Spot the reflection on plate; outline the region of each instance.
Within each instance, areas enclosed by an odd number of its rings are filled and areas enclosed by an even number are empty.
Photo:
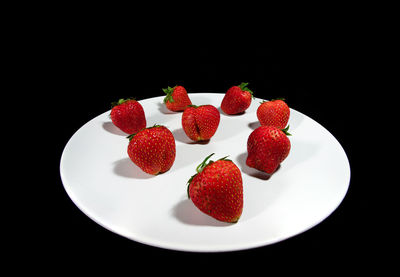
[[[176,159],[171,169],[164,174],[153,176],[145,173],[129,160],[127,153],[128,141],[123,133],[112,124],[106,112],[89,121],[74,134],[66,145],[61,158],[60,171],[65,190],[73,201],[83,212],[97,223],[118,234],[142,243],[159,247],[178,250],[206,252],[241,250],[266,245],[283,240],[307,230],[322,221],[336,209],[346,194],[350,179],[350,167],[345,153],[338,141],[322,126],[302,113],[292,109],[289,121],[291,137],[291,151],[288,157],[271,177],[244,164],[247,154],[247,138],[252,131],[260,125],[255,114],[261,99],[255,99],[248,110],[242,115],[228,116],[221,112],[221,121],[216,133],[207,144],[194,143],[187,138],[181,127],[181,113],[172,113],[165,109],[162,96],[139,101],[145,110],[148,127],[157,124],[166,125],[172,132],[176,141]],[[196,167],[209,153],[215,153],[215,157],[228,156],[242,171],[244,191],[244,206],[242,215],[238,223],[234,224],[220,222],[202,213],[186,197],[186,182],[195,172]],[[197,93],[189,95],[194,105],[211,104],[219,108],[224,94]]]

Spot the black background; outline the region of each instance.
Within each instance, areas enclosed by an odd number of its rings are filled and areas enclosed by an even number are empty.
[[[354,131],[354,126],[359,126],[358,100],[363,92],[358,91],[358,70],[366,61],[360,58],[359,45],[351,35],[323,35],[320,31],[310,36],[298,36],[281,39],[269,39],[265,36],[229,36],[223,41],[205,35],[184,39],[175,31],[170,30],[162,36],[149,35],[145,36],[128,35],[101,30],[73,28],[71,32],[67,27],[60,26],[61,34],[56,34],[41,44],[42,48],[32,60],[29,70],[33,70],[38,62],[44,67],[35,81],[43,85],[41,100],[46,109],[41,111],[40,117],[54,120],[40,126],[43,133],[50,134],[45,140],[51,160],[46,176],[52,179],[42,187],[45,198],[38,203],[43,208],[39,214],[44,223],[38,230],[40,235],[30,249],[35,257],[38,249],[44,250],[38,257],[50,263],[56,263],[67,269],[71,265],[86,265],[89,269],[100,268],[125,268],[155,270],[159,267],[169,267],[183,271],[194,263],[203,265],[195,270],[203,270],[205,266],[215,266],[223,271],[232,268],[248,266],[252,268],[277,267],[283,271],[291,269],[291,265],[307,270],[316,264],[324,265],[324,272],[359,264],[376,255],[373,251],[376,241],[369,239],[367,215],[373,203],[368,196],[372,187],[364,182],[365,173],[361,163],[362,147]],[[84,215],[70,200],[63,187],[59,172],[59,164],[62,152],[69,139],[85,122],[110,109],[110,103],[123,97],[133,96],[138,100],[163,95],[162,88],[179,84],[184,86],[189,93],[209,92],[224,93],[230,86],[248,82],[256,97],[267,99],[284,97],[290,107],[316,120],[336,137],[348,155],[351,169],[351,180],[348,192],[340,206],[324,221],[306,232],[276,244],[243,251],[207,254],[182,252],[156,248],[135,242],[108,231]]]

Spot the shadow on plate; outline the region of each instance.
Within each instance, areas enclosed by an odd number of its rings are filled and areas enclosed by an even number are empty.
[[[241,112],[241,113],[230,115],[231,114],[226,114],[226,113],[222,111],[221,107],[220,106],[217,108],[221,115],[229,117],[235,117],[240,116],[246,113],[246,111]]]
[[[294,115],[290,116],[288,123],[289,126],[290,124],[289,131],[289,132],[295,130],[301,123],[304,119],[304,117],[302,114],[298,113],[297,113]],[[258,120],[248,124],[248,127],[253,130],[254,130],[261,126],[260,122]]]
[[[204,145],[209,143],[210,141],[211,140],[199,141],[192,141],[186,134],[182,128],[178,128],[180,129],[173,130],[172,133],[176,141],[178,141],[182,142],[186,144],[200,144]]]
[[[248,124],[248,126],[250,129],[254,130],[261,126],[261,125],[259,121],[254,121],[256,122],[252,122]]]
[[[106,121],[108,122],[103,122],[102,126],[106,131],[116,135],[125,136],[125,137],[129,135],[122,131],[114,125],[111,121]]]
[[[203,213],[194,205],[190,199],[185,199],[177,203],[173,208],[173,214],[180,222],[191,225],[215,226],[220,227],[229,226],[233,224],[230,223],[219,221]]]
[[[128,158],[124,158],[116,161],[112,164],[114,165],[113,171],[116,175],[128,178],[137,179],[148,179],[156,176],[149,174],[148,174],[144,172],[137,166]]]
[[[165,104],[160,102],[158,104],[158,110],[163,114],[175,114],[180,112],[174,112],[167,109]]]
[[[248,166],[247,167],[246,160],[248,155],[247,152],[243,152],[245,153],[240,154],[237,158],[238,163],[240,168],[242,172],[250,176],[255,177],[262,180],[269,180],[273,174],[269,174]],[[274,173],[278,171],[280,168],[280,164],[277,169]]]

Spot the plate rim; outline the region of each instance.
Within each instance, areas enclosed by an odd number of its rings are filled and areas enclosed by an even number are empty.
[[[107,230],[125,238],[141,244],[153,247],[188,252],[228,252],[252,249],[274,244],[291,238],[301,234],[315,227],[326,219],[337,210],[347,195],[351,182],[351,168],[349,159],[340,141],[325,127],[311,117],[295,109],[291,108],[290,109],[307,118],[317,125],[329,134],[330,137],[336,142],[345,158],[346,178],[346,184],[345,188],[335,204],[333,209],[330,210],[328,214],[323,216],[305,228],[299,231],[284,237],[284,238],[279,237],[274,239],[256,240],[251,242],[235,244],[228,247],[224,244],[222,248],[217,246],[210,248],[209,245],[200,248],[197,246],[179,243],[171,243],[155,239],[142,239],[143,235],[136,236],[132,236],[133,231],[128,232],[118,226],[114,225],[110,226],[105,224],[92,215],[85,206],[79,202],[72,189],[66,185],[68,181],[63,170],[63,163],[65,159],[65,154],[69,145],[79,131],[96,119],[111,111],[111,109],[108,110],[95,116],[82,125],[73,133],[65,144],[60,157],[59,164],[59,172],[63,187],[71,201],[77,206],[79,210],[85,214],[89,218]],[[209,94],[222,96],[226,93],[204,92],[198,92],[194,93],[188,93],[189,97],[193,95]],[[161,95],[137,100],[138,102],[155,100],[157,98],[163,99],[165,97]],[[256,97],[251,101],[264,100],[263,98]],[[175,112],[178,114],[182,112]]]

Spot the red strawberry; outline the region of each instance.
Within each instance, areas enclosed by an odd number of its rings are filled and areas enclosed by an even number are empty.
[[[257,116],[259,121],[261,125],[270,125],[275,127],[281,129],[285,128],[288,122],[290,114],[290,110],[287,104],[283,100],[285,99],[276,99],[269,101],[265,101],[261,103],[257,110]]]
[[[223,112],[229,115],[238,114],[243,112],[250,106],[253,95],[253,92],[247,87],[248,83],[242,83],[238,86],[234,86],[229,89],[226,93],[223,99],[221,104],[221,108]]]
[[[135,134],[128,136],[130,140],[128,147],[128,154],[131,160],[146,173],[156,175],[168,171],[172,166],[174,162],[176,154],[176,149],[174,137],[170,130],[163,126],[157,125],[142,130]]]
[[[246,163],[249,166],[265,172],[271,175],[276,170],[282,161],[286,159],[290,151],[291,145],[287,135],[291,135],[287,131],[289,126],[285,129],[281,130],[272,126],[260,126],[251,133],[248,139],[247,144],[248,155]]]
[[[172,111],[181,111],[185,110],[187,106],[192,104],[192,103],[187,93],[186,89],[182,86],[176,86],[172,88],[168,86],[167,88],[161,89],[167,94],[164,99],[164,103],[165,103],[167,108]]]
[[[140,130],[146,127],[146,121],[145,114],[143,108],[140,103],[132,98],[127,99],[121,99],[117,102],[112,102],[112,109],[110,115],[111,121],[112,119],[113,124],[124,132],[128,134],[136,133]]]
[[[182,117],[182,123],[183,129],[188,137],[192,140],[195,141],[209,140],[215,133],[219,125],[220,119],[220,114],[217,108],[211,105],[205,105],[199,106],[191,105],[183,112]]]
[[[191,177],[188,183],[188,196],[192,201],[196,207],[206,214],[211,216],[221,221],[234,223],[238,221],[242,213],[243,205],[243,188],[241,172],[240,170],[232,161],[225,158],[220,159],[215,162],[211,161],[206,165],[207,160],[214,154],[211,154],[196,168],[197,173]]]

